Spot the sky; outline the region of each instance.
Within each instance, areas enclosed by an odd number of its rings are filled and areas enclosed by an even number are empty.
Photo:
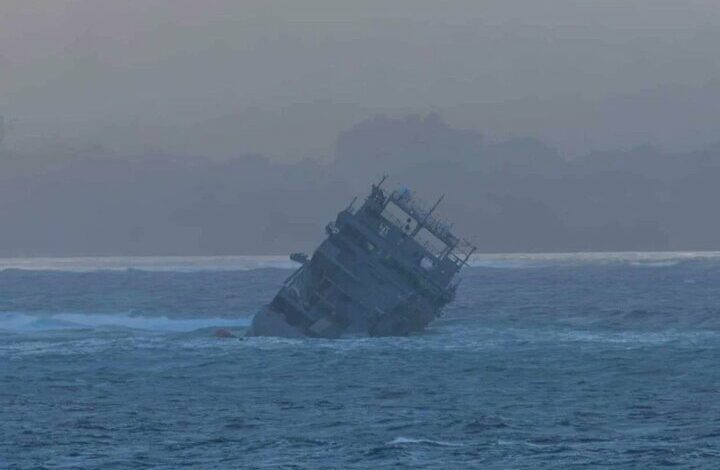
[[[130,0],[4,0],[0,5],[0,113],[8,120],[5,145],[19,151],[44,152],[56,147],[100,146],[125,154],[156,152],[224,158],[255,152],[280,161],[296,161],[306,158],[333,159],[337,134],[374,115],[437,112],[455,126],[480,130],[491,139],[531,135],[559,148],[569,159],[596,150],[650,144],[673,150],[697,149],[716,140],[720,126],[715,117],[720,101],[720,7],[716,1],[624,0],[463,0],[444,2],[417,0],[374,1]]]
[[[273,254],[312,249],[323,236],[325,224],[382,173],[390,173],[393,184],[412,186],[429,201],[446,192],[442,209],[454,225],[485,252],[720,249],[720,221],[711,216],[720,197],[720,59],[720,2],[705,0],[456,0],[279,1],[275,0],[1,0],[0,11],[0,256]]]

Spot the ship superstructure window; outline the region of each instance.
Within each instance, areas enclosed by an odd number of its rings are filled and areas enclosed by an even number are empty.
[[[447,244],[441,240],[436,236],[428,230],[426,228],[422,228],[415,236],[415,240],[435,255],[438,256],[442,253],[447,249]]]
[[[395,225],[408,234],[412,233],[418,225],[418,221],[414,217],[407,213],[399,206],[392,201],[389,201],[381,214],[383,218]]]

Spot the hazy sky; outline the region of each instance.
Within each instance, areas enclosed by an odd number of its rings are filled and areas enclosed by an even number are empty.
[[[373,114],[438,111],[453,125],[479,129],[492,139],[523,135],[538,137],[572,155],[591,150],[648,143],[677,150],[704,146],[720,136],[717,112],[720,107],[720,3],[715,0],[476,0],[443,2],[418,0],[373,1],[85,0],[1,0],[0,5],[0,114],[11,120],[6,146],[23,151],[47,151],[59,145],[73,147],[101,145],[121,153],[141,154],[150,151],[223,157],[255,151],[280,160],[331,156],[338,133]]]
[[[0,255],[169,254],[277,253],[313,248],[326,222],[380,173],[387,172],[431,199],[445,191],[449,218],[485,251],[718,249],[720,221],[711,217],[720,194],[720,2],[667,0],[328,1],[128,0],[0,0],[0,107],[5,137],[0,147]]]

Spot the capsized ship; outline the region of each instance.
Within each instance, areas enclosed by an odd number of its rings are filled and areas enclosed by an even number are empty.
[[[335,338],[345,335],[387,336],[404,335],[422,330],[432,321],[441,315],[443,307],[454,299],[459,282],[456,276],[475,250],[474,246],[454,235],[449,225],[432,216],[442,197],[429,209],[407,189],[385,192],[383,179],[377,184],[373,184],[369,195],[360,207],[355,207],[356,199],[326,227],[327,237],[309,259],[303,253],[294,253],[290,258],[302,264],[285,282],[273,300],[256,314],[248,334],[252,336],[314,337]]]

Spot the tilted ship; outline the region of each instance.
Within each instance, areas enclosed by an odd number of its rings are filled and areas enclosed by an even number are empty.
[[[252,336],[314,337],[335,338],[345,335],[385,336],[405,335],[422,330],[432,321],[441,315],[443,307],[454,299],[459,282],[456,276],[475,250],[473,246],[453,235],[448,224],[432,216],[442,197],[429,209],[407,189],[386,192],[382,187],[385,177],[377,184],[373,184],[369,195],[358,209],[354,201],[326,226],[327,237],[309,259],[303,253],[294,253],[290,258],[302,264],[284,283],[272,301],[256,314],[248,334]]]

